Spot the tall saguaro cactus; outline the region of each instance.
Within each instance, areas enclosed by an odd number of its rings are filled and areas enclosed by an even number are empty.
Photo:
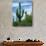
[[[20,22],[21,22],[21,18],[22,18],[24,14],[24,10],[22,9],[21,11],[21,2],[19,2],[19,8],[16,9],[16,16],[18,17],[19,21]]]

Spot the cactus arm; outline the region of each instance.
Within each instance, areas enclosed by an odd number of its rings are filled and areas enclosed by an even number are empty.
[[[21,16],[22,18],[24,14],[24,10],[22,10],[22,16]]]

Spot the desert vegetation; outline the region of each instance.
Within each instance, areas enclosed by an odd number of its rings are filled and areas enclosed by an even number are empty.
[[[19,1],[19,7],[17,7],[16,11],[16,15],[18,20],[14,21],[14,16],[13,19],[13,26],[32,26],[32,14],[28,15],[30,14],[26,14],[28,13],[23,10],[25,9],[21,9],[21,3]],[[25,13],[25,17],[22,21],[22,18],[24,15]]]

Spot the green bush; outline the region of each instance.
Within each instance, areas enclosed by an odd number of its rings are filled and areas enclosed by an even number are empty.
[[[21,22],[17,21],[13,23],[13,26],[32,26],[32,16],[30,15],[31,16],[27,15],[27,17],[22,21]]]

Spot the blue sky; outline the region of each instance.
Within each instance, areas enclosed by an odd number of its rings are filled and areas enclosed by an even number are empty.
[[[25,9],[23,10],[28,12],[26,13],[31,13],[32,11],[32,0],[13,0],[12,5],[12,12],[14,17],[16,18],[16,14],[15,11],[16,13],[16,9],[19,5],[19,2],[21,2],[21,5],[22,9]]]
[[[13,0],[13,2],[20,2],[18,1],[23,2],[29,2],[33,0]]]

